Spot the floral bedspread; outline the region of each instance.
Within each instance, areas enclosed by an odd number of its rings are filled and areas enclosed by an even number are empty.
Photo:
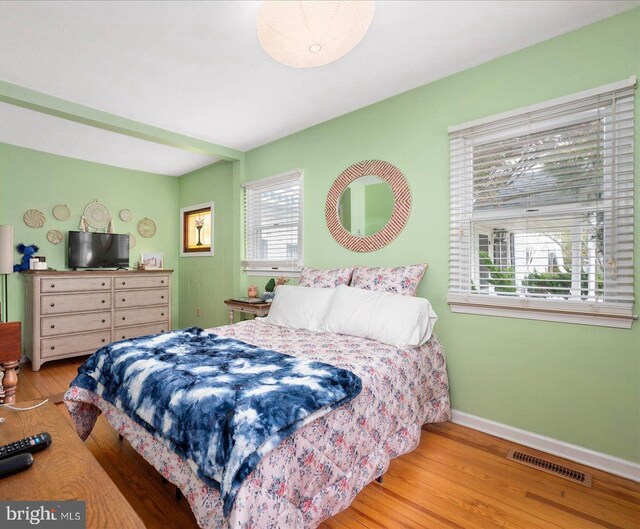
[[[347,508],[359,491],[386,470],[390,459],[415,449],[419,441],[423,423],[445,421],[450,418],[449,390],[444,353],[435,335],[421,348],[402,350],[370,340],[340,335],[288,329],[271,325],[257,319],[210,330],[217,334],[296,356],[300,356],[350,370],[362,379],[362,391],[355,399],[303,427],[264,457],[239,490],[234,507],[228,518],[223,517],[221,497],[215,489],[204,484],[181,458],[123,413],[94,393],[72,386],[65,396],[65,402],[75,422],[79,434],[83,439],[89,435],[100,412],[115,429],[127,439],[136,450],[166,478],[180,488],[190,505],[201,528],[265,529],[315,528],[321,521]]]

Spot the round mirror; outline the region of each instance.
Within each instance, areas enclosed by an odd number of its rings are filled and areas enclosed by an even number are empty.
[[[380,231],[390,222],[394,207],[394,196],[392,188],[388,182],[375,175],[366,175],[355,179],[344,189],[338,202],[338,214],[342,227],[352,235],[358,237],[367,237]]]
[[[347,249],[358,252],[369,252],[377,250],[392,242],[402,230],[407,222],[411,209],[411,192],[403,173],[391,163],[380,160],[365,160],[351,165],[340,174],[329,190],[325,206],[325,218],[329,231],[336,241]]]

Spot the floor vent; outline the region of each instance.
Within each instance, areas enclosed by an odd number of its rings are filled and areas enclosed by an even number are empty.
[[[591,487],[592,480],[592,476],[574,469],[554,463],[545,459],[523,452],[511,449],[507,455],[507,459],[528,466],[587,487]]]

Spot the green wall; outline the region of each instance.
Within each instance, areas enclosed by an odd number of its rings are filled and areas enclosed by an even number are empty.
[[[214,201],[214,256],[198,256],[180,257],[180,327],[192,326],[209,327],[228,324],[228,314],[223,300],[236,295],[231,279],[234,275],[233,221],[236,213],[232,199],[234,181],[233,176],[233,164],[229,162],[215,164],[179,178],[179,208]]]
[[[640,322],[627,330],[450,313],[446,300],[448,280],[449,156],[447,126],[606,84],[640,74],[640,10],[635,9],[400,95],[250,151],[246,155],[246,177],[253,180],[297,168],[304,169],[304,260],[308,266],[333,267],[353,264],[388,265],[428,262],[430,266],[418,293],[430,299],[440,317],[435,329],[447,352],[453,408],[634,461],[640,461]],[[351,253],[332,240],[324,221],[325,197],[334,179],[349,165],[365,159],[382,159],[397,165],[407,177],[413,193],[413,210],[406,228],[393,243],[379,251],[366,254]],[[636,222],[636,298],[640,300],[640,225]],[[243,278],[243,282],[265,283],[265,278]],[[636,182],[637,208],[640,190]]]
[[[49,267],[65,270],[67,245],[66,232],[79,229],[80,218],[87,204],[96,199],[108,207],[114,220],[115,233],[133,233],[137,239],[137,245],[131,249],[130,264],[134,267],[143,252],[163,252],[165,261],[165,268],[177,270],[179,225],[178,210],[178,178],[124,169],[45,153],[0,143],[0,224],[14,225],[14,243],[37,244],[41,250],[37,254],[46,256]],[[19,274],[12,274],[9,279],[9,316],[12,321],[24,320],[24,278]],[[33,208],[41,210],[45,215],[46,221],[43,228],[35,229],[26,226],[22,218],[25,211]],[[153,238],[145,239],[137,233],[137,222],[145,216],[154,220],[157,226],[157,233]],[[179,292],[177,271],[172,278],[172,300],[173,324],[177,326],[177,315]],[[72,212],[70,218],[63,222],[56,220],[51,213],[56,204],[67,204]],[[58,246],[47,242],[46,235],[52,228],[63,232],[65,239]],[[126,223],[120,220],[118,214],[123,207],[132,210],[133,219]],[[19,262],[21,256],[15,251],[14,262]]]

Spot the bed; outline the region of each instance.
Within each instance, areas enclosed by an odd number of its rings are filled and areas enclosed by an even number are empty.
[[[403,350],[368,339],[344,335],[278,327],[258,319],[207,330],[213,333],[294,356],[307,358],[349,370],[360,377],[363,388],[357,397],[298,430],[265,456],[240,488],[229,516],[224,517],[220,493],[200,480],[189,465],[165,444],[97,394],[73,385],[65,395],[65,402],[82,438],[88,437],[100,413],[160,474],[179,488],[187,499],[199,526],[205,529],[229,527],[234,529],[265,528],[313,528],[325,519],[347,508],[360,490],[384,473],[391,459],[414,449],[419,442],[422,424],[450,420],[449,389],[444,352],[435,335],[419,348]]]

